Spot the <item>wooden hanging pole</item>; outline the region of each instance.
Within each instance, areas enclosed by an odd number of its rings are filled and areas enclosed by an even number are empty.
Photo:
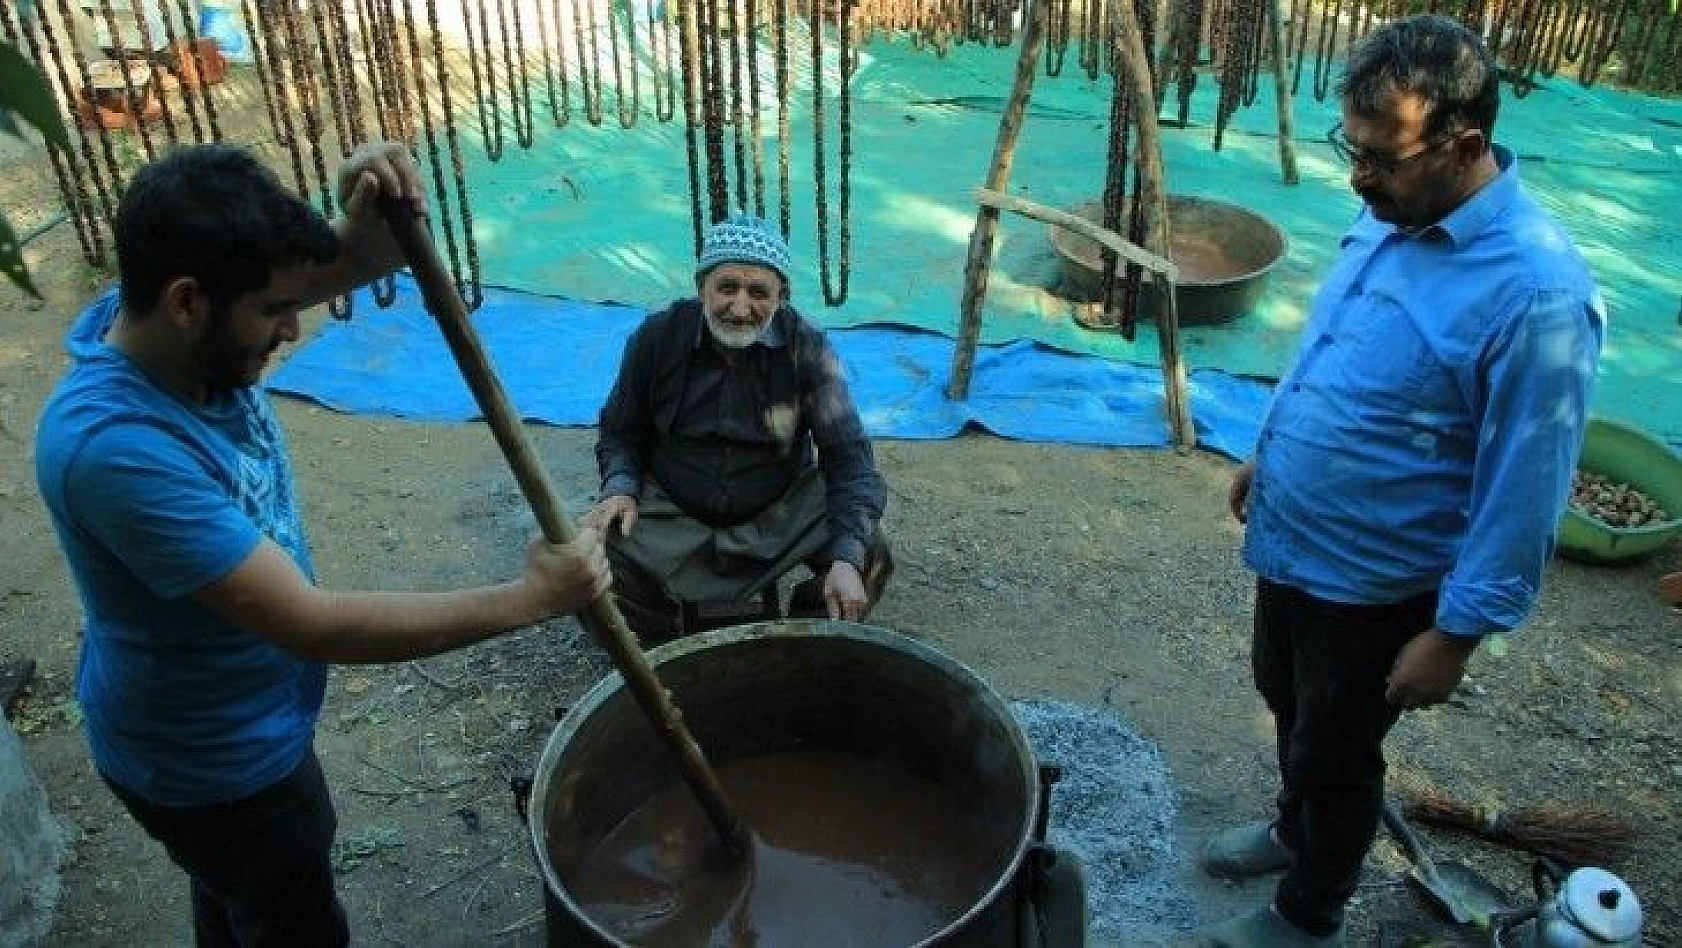
[[[1294,124],[1292,96],[1287,77],[1290,72],[1289,56],[1284,36],[1282,0],[1270,0],[1266,14],[1268,38],[1271,48],[1278,128],[1279,149],[1283,181],[1290,186],[1300,183],[1294,144]]]
[[[968,249],[956,348],[947,394],[948,399],[958,401],[967,397],[981,325],[981,315],[1000,212],[999,208],[983,204],[979,211]],[[1032,3],[1024,29],[1013,86],[1002,117],[994,154],[985,185],[989,191],[1002,192],[1008,183],[1016,145],[1024,120],[1043,43],[1047,3]]]
[[[1143,251],[1113,235],[1117,254],[1154,272],[1169,305],[1156,321],[1163,369],[1166,413],[1175,445],[1184,451],[1196,446],[1196,437],[1188,406],[1185,372],[1179,349],[1175,280],[1177,272],[1168,256],[1169,246],[1167,199],[1151,72],[1135,12],[1123,9],[1131,28],[1120,30],[1119,67],[1124,69],[1137,120],[1140,195],[1145,217],[1146,246]],[[1000,212],[1011,200],[1004,194],[1032,88],[1043,41],[1047,4],[1034,4],[1025,28],[1013,88],[1006,104],[992,162],[983,191],[978,193],[981,205],[969,245],[956,348],[946,397],[955,401],[967,398],[981,326],[981,315]],[[1110,246],[1108,238],[1087,234]]]
[[[1118,68],[1125,71],[1137,136],[1136,158],[1140,180],[1137,197],[1144,212],[1145,248],[1161,257],[1171,257],[1170,223],[1158,120],[1150,61],[1145,49],[1136,12],[1131,5],[1123,4],[1117,15],[1125,18],[1125,27],[1118,31]],[[1156,320],[1160,359],[1163,372],[1166,415],[1176,448],[1187,451],[1196,446],[1196,434],[1190,413],[1185,370],[1179,347],[1177,301],[1174,283],[1157,276],[1167,304]]]

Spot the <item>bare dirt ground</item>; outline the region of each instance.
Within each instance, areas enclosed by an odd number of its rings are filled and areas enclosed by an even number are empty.
[[[1270,724],[1247,680],[1250,578],[1236,559],[1240,533],[1223,508],[1231,462],[1209,454],[1026,445],[979,434],[933,443],[881,442],[878,454],[892,490],[887,524],[899,554],[899,576],[871,622],[930,644],[967,665],[1007,698],[1054,698],[1115,709],[1161,749],[1177,786],[1175,826],[1186,886],[1211,921],[1262,901],[1270,886],[1207,882],[1190,864],[1199,843],[1215,830],[1265,813],[1273,790]],[[340,877],[358,945],[540,944],[540,880],[507,781],[532,772],[559,708],[570,705],[609,668],[570,619],[423,662],[334,670],[317,743],[340,811]],[[1481,653],[1451,706],[1407,716],[1389,743],[1395,778],[1432,782],[1460,799],[1511,804],[1592,804],[1618,811],[1642,831],[1635,854],[1612,867],[1639,891],[1649,912],[1649,944],[1682,944],[1682,829],[1681,618],[1654,598],[1653,581],[1682,564],[1674,548],[1643,564],[1614,569],[1555,563],[1538,613],[1501,659]],[[0,662],[34,658],[40,670],[12,719],[73,843],[51,945],[184,944],[190,941],[184,881],[119,808],[89,767],[72,698],[79,609],[33,482],[31,436],[40,405],[65,364],[60,342],[74,312],[105,278],[85,265],[68,224],[30,244],[30,258],[48,297],[43,305],[0,286],[0,520],[6,549],[0,571]],[[516,570],[533,525],[487,430],[342,416],[299,401],[281,400],[323,583],[336,587],[426,588],[501,578]],[[1404,863],[1381,841],[1351,915],[1354,944],[1378,944],[1380,931],[1425,921],[1428,912],[1398,881]],[[590,430],[534,429],[533,436],[571,510],[581,512],[593,485]],[[0,205],[26,230],[57,206],[46,169],[28,153],[2,163]],[[1444,832],[1426,832],[1433,849],[1476,866],[1517,893],[1528,890],[1526,856]]]

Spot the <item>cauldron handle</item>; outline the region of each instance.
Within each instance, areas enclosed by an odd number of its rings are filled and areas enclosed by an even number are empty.
[[[522,775],[510,778],[509,787],[514,799],[514,807],[522,825],[529,825],[529,801],[535,783],[531,777]]]
[[[558,544],[570,543],[575,533],[554,488],[539,461],[514,408],[468,318],[468,309],[439,255],[426,224],[426,218],[402,200],[385,199],[383,208],[388,224],[422,292],[426,308],[438,323],[458,366],[496,438],[547,541]],[[719,780],[686,726],[668,691],[661,685],[609,592],[602,595],[577,618],[608,654],[640,706],[676,758],[680,770],[722,841],[731,849],[746,853],[749,841],[744,827],[728,804]]]

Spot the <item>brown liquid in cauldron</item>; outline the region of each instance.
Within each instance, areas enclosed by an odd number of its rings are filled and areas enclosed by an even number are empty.
[[[1206,284],[1230,280],[1247,275],[1247,269],[1231,257],[1216,241],[1206,236],[1176,234],[1172,236],[1170,256],[1179,269],[1179,282],[1183,284]]]
[[[940,786],[866,757],[822,751],[769,755],[725,763],[716,769],[729,801],[754,835],[751,857],[739,859],[724,852],[686,786],[663,789],[628,816],[581,864],[564,873],[568,891],[587,916],[625,942],[649,946],[906,946],[925,939],[969,911],[1007,867],[995,832],[965,824],[974,806]]]

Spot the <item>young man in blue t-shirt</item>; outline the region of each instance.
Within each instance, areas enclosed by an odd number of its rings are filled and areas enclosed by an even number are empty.
[[[146,166],[130,181],[113,222],[121,285],[82,313],[70,337],[73,365],[42,411],[36,443],[37,478],[83,603],[86,619],[76,683],[94,764],[115,794],[190,876],[196,938],[200,945],[344,945],[350,937],[329,864],[336,817],[311,744],[330,662],[398,662],[441,652],[586,606],[609,587],[608,571],[597,533],[585,529],[570,546],[533,545],[523,576],[505,584],[443,592],[333,592],[316,587],[282,432],[257,382],[276,347],[299,338],[299,312],[394,269],[402,259],[380,212],[381,198],[396,198],[424,213],[424,190],[412,159],[397,145],[373,142],[346,159],[339,181],[345,214],[332,226],[248,153],[225,145],[187,148]]]

